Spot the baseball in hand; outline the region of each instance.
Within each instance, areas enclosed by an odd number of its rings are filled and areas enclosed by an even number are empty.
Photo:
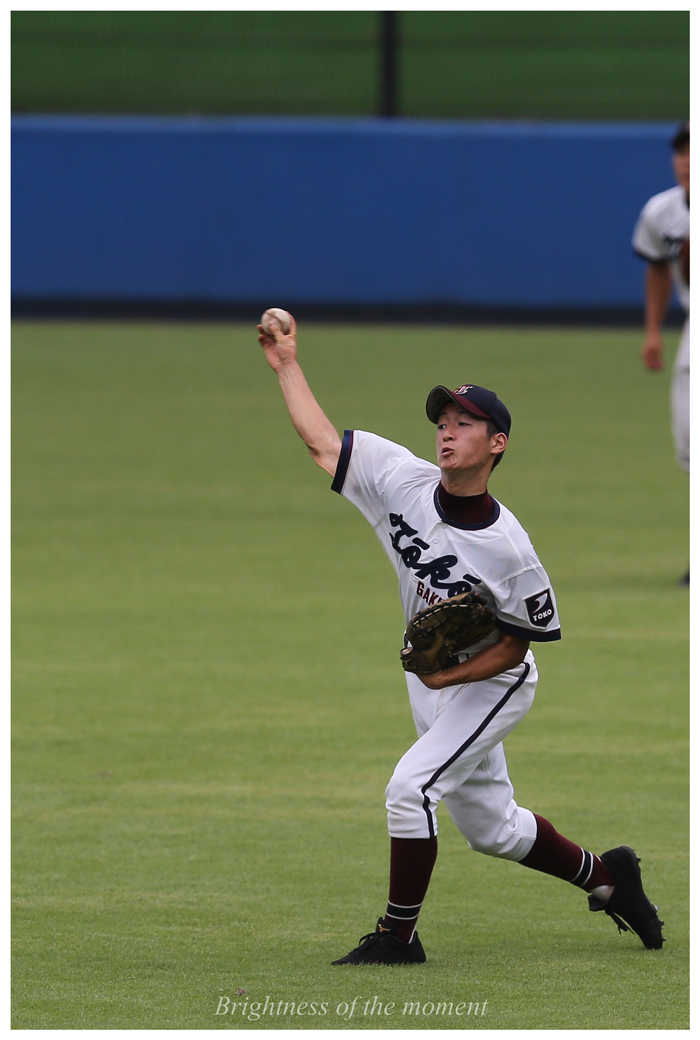
[[[265,333],[271,334],[271,329],[269,323],[271,319],[275,319],[279,324],[283,334],[288,334],[291,327],[291,315],[286,310],[279,308],[269,308],[263,314],[261,320],[262,327]]]

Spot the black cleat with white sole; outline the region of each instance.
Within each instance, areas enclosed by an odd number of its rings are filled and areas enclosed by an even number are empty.
[[[373,964],[390,965],[423,963],[427,960],[416,931],[409,943],[403,941],[383,918],[379,918],[375,931],[361,938],[358,946],[345,956],[332,962],[333,965],[350,964]]]
[[[590,911],[604,911],[617,924],[619,931],[635,931],[647,949],[661,949],[665,940],[662,934],[663,922],[659,920],[656,906],[650,902],[643,889],[639,864],[640,860],[629,846],[621,846],[601,854],[600,858],[613,875],[614,889],[609,901],[604,902],[591,894],[588,898]]]

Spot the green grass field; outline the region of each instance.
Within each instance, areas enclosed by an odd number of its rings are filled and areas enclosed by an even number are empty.
[[[491,488],[527,528],[557,590],[564,639],[537,649],[541,680],[533,711],[506,743],[518,799],[594,852],[627,842],[641,854],[646,887],[667,925],[665,950],[650,953],[601,914],[589,914],[583,894],[555,879],[472,853],[443,812],[440,854],[419,928],[429,963],[417,968],[330,968],[384,912],[389,861],[382,792],[394,765],[414,736],[398,659],[403,624],[393,572],[368,524],[311,462],[292,429],[252,329],[238,325],[17,323],[14,330],[14,659],[15,663],[14,826],[14,1027],[21,1029],[478,1029],[687,1029],[687,591],[675,585],[687,562],[687,481],[674,462],[668,423],[668,374],[650,375],[638,363],[639,332],[611,330],[308,326],[300,333],[300,355],[312,386],[335,425],[373,430],[432,458],[434,429],[423,416],[426,392],[437,383],[475,382],[496,388],[513,411],[513,436]],[[255,1017],[266,1000],[280,1013]],[[421,1014],[403,1015],[404,1003],[420,1004]],[[455,1012],[479,1002],[481,1015]]]

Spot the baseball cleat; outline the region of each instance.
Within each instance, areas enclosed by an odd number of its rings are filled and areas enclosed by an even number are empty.
[[[375,931],[364,936],[359,940],[359,945],[345,956],[332,962],[332,965],[351,964],[380,964],[387,965],[423,963],[427,960],[416,931],[409,944],[400,939],[392,927],[383,918],[379,918]]]
[[[657,913],[658,907],[651,903],[643,890],[639,865],[640,860],[629,846],[621,846],[601,854],[600,858],[613,875],[614,885],[612,894],[606,903],[591,894],[588,898],[590,911],[604,911],[617,924],[619,931],[635,931],[647,949],[661,949],[665,940],[662,934],[663,922],[659,920]]]

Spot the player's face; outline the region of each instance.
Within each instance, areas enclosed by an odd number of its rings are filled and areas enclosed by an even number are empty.
[[[680,150],[673,152],[673,167],[676,178],[678,182],[688,194],[690,185],[690,150],[689,145],[685,145]]]
[[[487,422],[471,414],[455,404],[448,404],[438,419],[436,444],[438,464],[444,473],[456,473],[462,471],[478,471],[483,468],[491,469],[495,446],[497,454],[503,447],[497,447],[504,435],[496,434],[490,437]]]

